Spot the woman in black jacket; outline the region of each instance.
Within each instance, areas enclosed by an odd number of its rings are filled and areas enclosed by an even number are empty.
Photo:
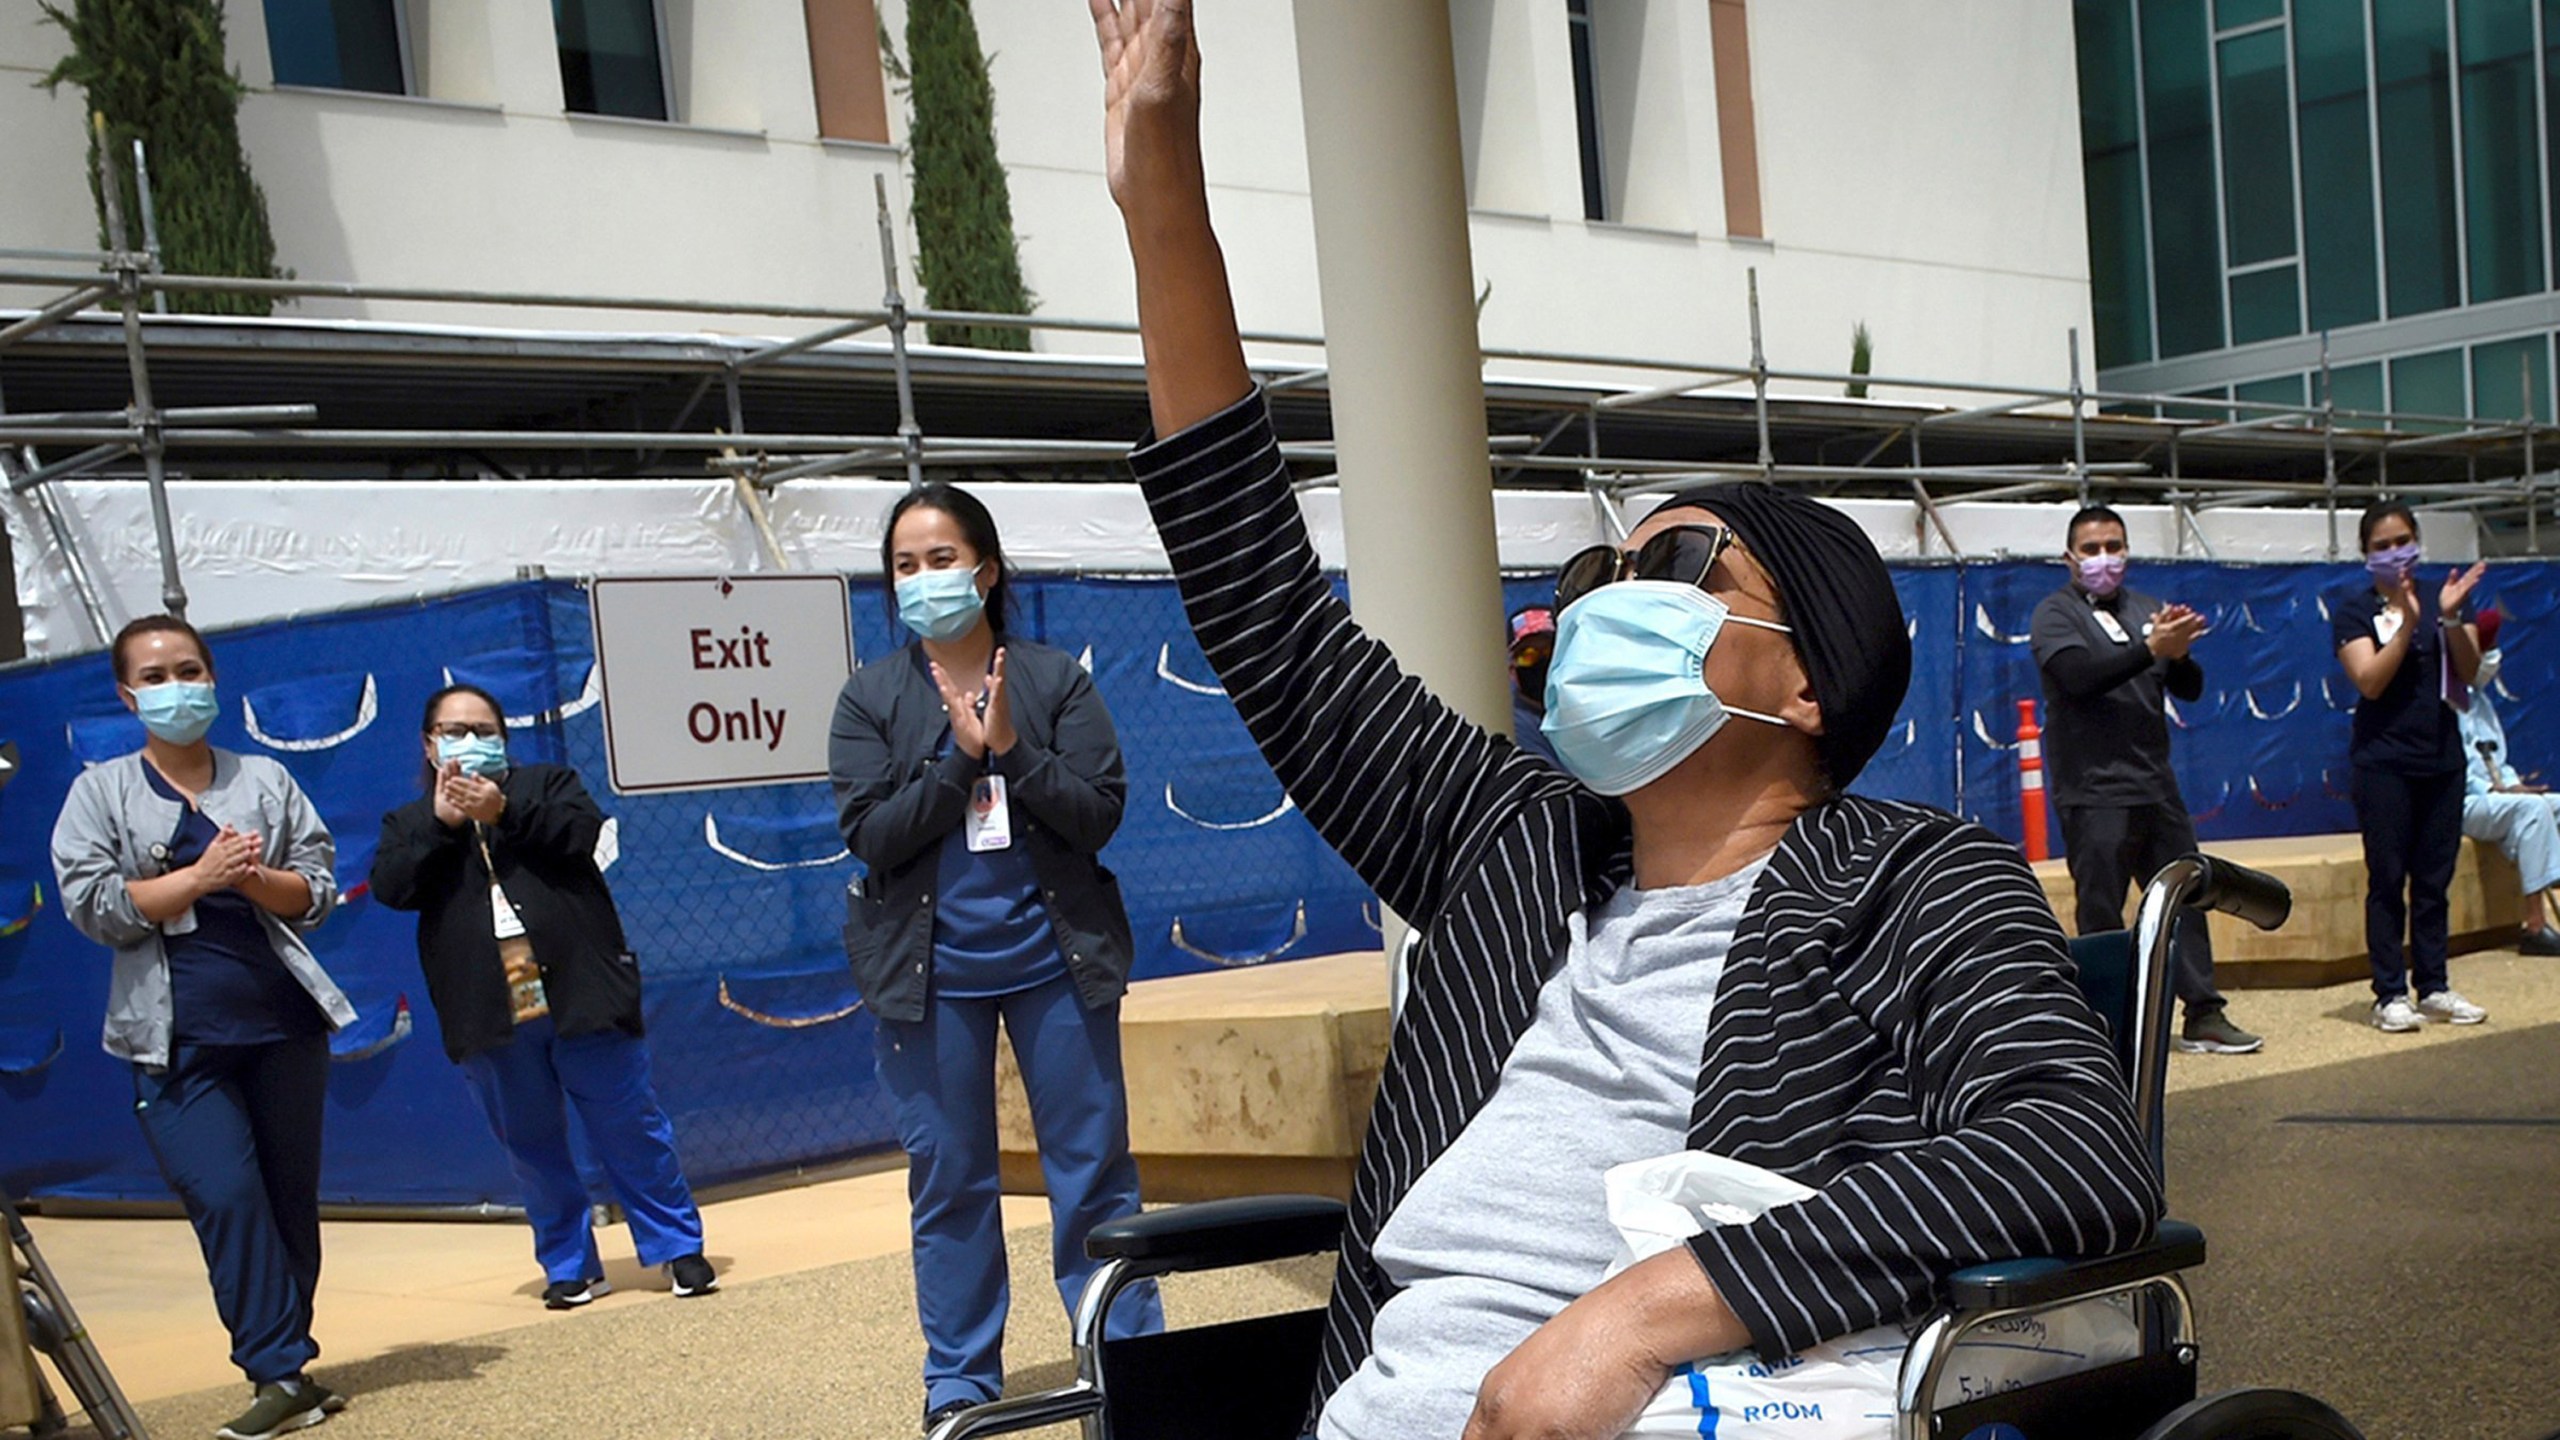
[[[393,908],[420,912],[419,955],[448,1056],[460,1065],[522,1185],[551,1309],[574,1309],[609,1291],[589,1222],[589,1198],[569,1148],[564,1101],[572,1103],[628,1217],[641,1263],[664,1268],[679,1297],[710,1293],[718,1282],[703,1252],[701,1219],[676,1155],[673,1129],[650,1084],[640,1005],[641,980],[593,852],[604,818],[574,771],[561,766],[509,764],[502,707],[486,691],[450,684],[429,698],[422,725],[428,793],[385,816],[370,880],[375,897]]]
[[[994,1107],[995,1031],[1001,1015],[1025,1081],[1054,1218],[1054,1277],[1071,1313],[1093,1268],[1083,1244],[1093,1226],[1138,1210],[1138,1176],[1129,1152],[1117,1016],[1134,950],[1117,883],[1096,857],[1121,819],[1126,783],[1112,722],[1084,669],[1060,650],[1005,635],[1007,570],[992,517],[967,491],[937,483],[906,495],[890,513],[881,555],[900,619],[918,639],[856,672],[841,693],[830,735],[830,769],[847,846],[868,871],[849,896],[848,952],[856,984],[878,1021],[877,1062],[910,1162],[917,1306],[926,1338],[926,1424],[1001,1393],[1001,1340],[1009,1299],[1000,1217]],[[1162,1328],[1153,1289],[1138,1288],[1118,1301],[1107,1333],[1116,1337]]]

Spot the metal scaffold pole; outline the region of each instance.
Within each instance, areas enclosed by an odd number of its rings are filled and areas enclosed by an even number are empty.
[[[1751,348],[1751,366],[1758,445],[1757,461],[1765,479],[1774,466],[1767,392],[1769,373],[1763,343],[1761,315],[1755,267],[1746,270]]]
[[[139,448],[143,456],[162,573],[162,602],[168,614],[184,619],[188,600],[179,572],[164,464],[165,445],[162,418],[154,402],[139,312],[144,258],[131,250],[113,148],[107,144],[107,123],[104,114],[95,114],[91,120],[98,139],[100,193],[105,207],[131,387],[131,423],[139,433]]]
[[[2338,560],[2340,550],[2339,533],[2338,476],[2335,441],[2335,407],[2328,332],[2323,330],[2320,337],[2320,419],[2322,435],[2327,558],[2332,561]]]
[[[2530,351],[2522,357],[2521,375],[2523,431],[2523,471],[2522,480],[2528,553],[2539,555],[2538,489],[2535,466],[2535,434],[2538,422],[2533,361]]]
[[[2085,400],[2078,328],[2074,327],[2068,330],[2069,368],[2069,385],[2073,455],[2072,467],[2077,489],[2077,503],[2084,507],[2091,503],[2086,442]]]
[[[874,182],[885,289],[884,307],[888,313],[896,391],[899,405],[899,434],[910,490],[923,488],[921,433],[916,421],[907,340],[908,311],[898,282],[894,228],[884,176],[874,175]]]

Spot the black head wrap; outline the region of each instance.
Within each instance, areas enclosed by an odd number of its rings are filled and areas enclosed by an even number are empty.
[[[1816,740],[1819,758],[1835,789],[1845,789],[1881,745],[1904,698],[1911,672],[1911,637],[1888,572],[1873,543],[1847,514],[1796,492],[1757,480],[1704,486],[1677,494],[1655,509],[1703,507],[1720,517],[1774,581],[1795,647],[1821,708],[1825,732]]]

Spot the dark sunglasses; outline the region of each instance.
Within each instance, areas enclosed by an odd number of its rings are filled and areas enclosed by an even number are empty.
[[[1572,604],[1598,588],[1628,578],[1674,582],[1704,588],[1707,577],[1721,556],[1736,543],[1733,533],[1723,526],[1694,523],[1677,525],[1658,533],[1632,552],[1608,544],[1594,545],[1572,556],[1560,571],[1553,605],[1559,615]]]

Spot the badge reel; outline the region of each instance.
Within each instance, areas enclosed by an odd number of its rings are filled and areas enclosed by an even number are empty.
[[[2092,614],[2099,627],[2114,643],[2121,644],[2131,643],[2130,637],[2114,613],[2103,610],[2093,610]]]

